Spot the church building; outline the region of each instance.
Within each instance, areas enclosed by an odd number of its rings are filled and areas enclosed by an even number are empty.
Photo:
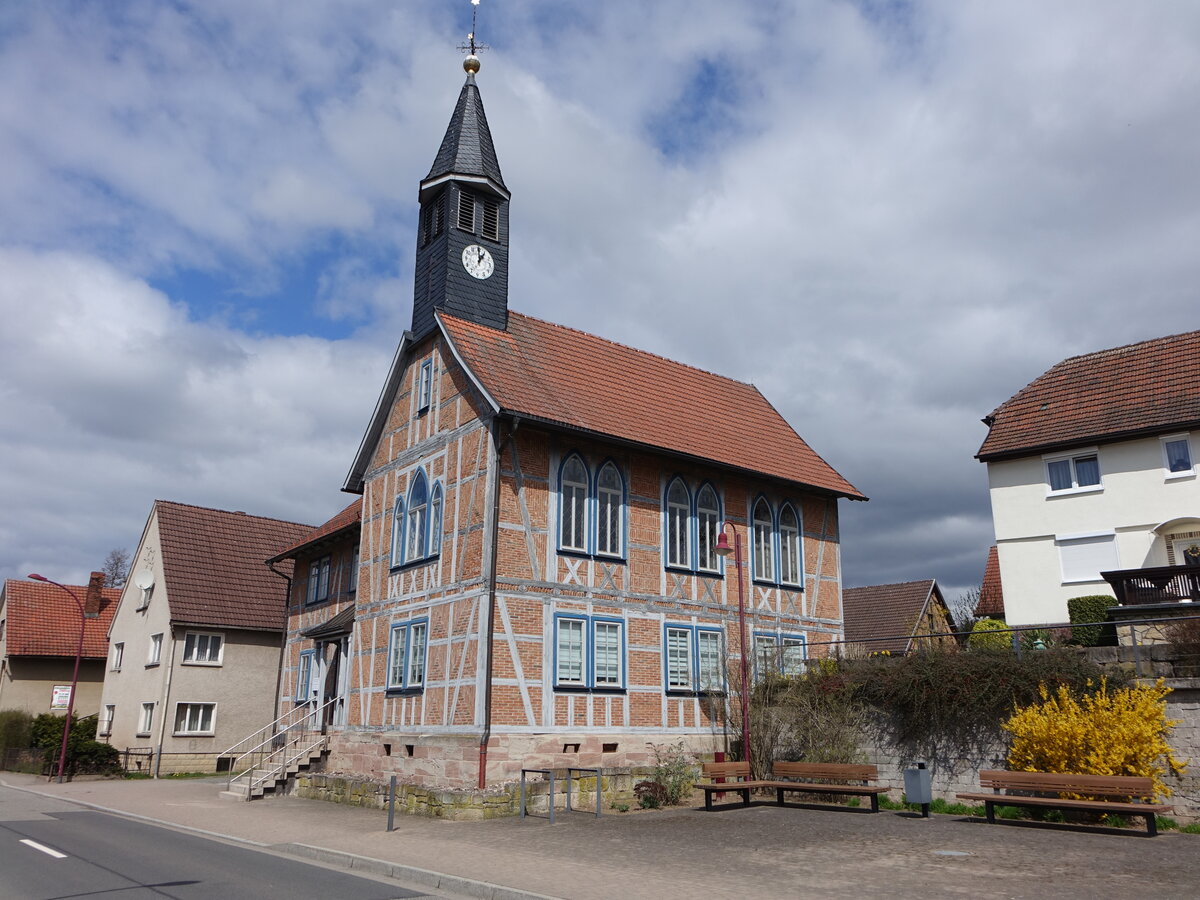
[[[736,702],[742,653],[752,652],[754,678],[769,668],[794,674],[842,633],[838,500],[867,499],[800,438],[756,387],[511,310],[508,295],[510,190],[504,181],[476,82],[477,58],[466,58],[467,79],[429,173],[421,182],[412,325],[404,334],[343,490],[361,496],[360,521],[345,543],[357,543],[358,569],[348,602],[310,610],[296,603],[281,687],[282,710],[299,703],[338,710],[330,722],[329,770],[452,788],[484,787],[515,779],[523,767],[638,766],[652,758],[650,744],[682,742],[699,755],[730,749],[737,736],[726,715]],[[720,535],[744,548],[745,649],[740,636],[738,573],[733,560],[717,553]],[[317,597],[303,584],[308,566],[298,566],[294,597]]]

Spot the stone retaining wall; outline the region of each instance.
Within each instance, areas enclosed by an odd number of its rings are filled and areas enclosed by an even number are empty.
[[[484,791],[439,789],[410,783],[397,785],[396,812],[462,821],[487,819],[519,815],[520,787],[519,782],[506,784]],[[389,791],[389,783],[338,774],[300,773],[290,791],[297,796],[377,809],[386,809]],[[631,769],[606,771],[601,784],[601,809],[608,810],[614,802],[632,802],[635,774]],[[578,810],[594,810],[596,802],[596,777],[577,775],[571,778],[572,806]],[[533,814],[546,815],[549,807],[549,783],[536,776],[527,782],[527,810]],[[566,769],[555,773],[555,808],[565,809]]]

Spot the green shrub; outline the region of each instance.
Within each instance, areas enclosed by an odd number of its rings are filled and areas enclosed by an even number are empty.
[[[108,774],[120,771],[119,752],[114,746],[95,741],[98,719],[96,715],[73,718],[68,742],[66,770],[71,773]],[[30,730],[32,746],[44,749],[46,764],[53,764],[61,747],[66,717],[47,713],[33,719]]]
[[[1082,624],[1078,625],[1074,623],[1102,623],[1107,619],[1107,609],[1115,604],[1114,597],[1107,595],[1086,595],[1072,598],[1067,601],[1069,617],[1073,626],[1072,633],[1074,642],[1084,646],[1097,646],[1110,643],[1106,631],[1113,630],[1100,624]]]
[[[1195,822],[1184,826],[1179,829],[1181,833],[1196,834],[1200,834],[1200,822]]]
[[[1012,649],[1012,640],[1010,634],[1006,631],[1007,626],[1002,620],[987,618],[976,622],[968,639],[969,647],[974,650],[983,650],[1002,651]]]
[[[20,710],[0,710],[0,759],[7,749],[24,749],[31,746],[31,729],[33,718],[30,713]]]
[[[642,809],[657,809],[667,804],[667,787],[656,781],[644,780],[637,783],[634,787],[634,792]]]

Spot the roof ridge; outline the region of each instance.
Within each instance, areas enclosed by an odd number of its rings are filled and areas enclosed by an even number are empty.
[[[228,510],[191,504],[175,501],[156,499],[154,502],[155,506],[162,504],[167,506],[199,510],[207,512],[213,512],[231,516],[241,516],[246,518],[297,526],[307,528],[313,528],[317,527],[310,524],[249,513],[241,510]]]
[[[873,589],[889,587],[897,587],[920,584],[929,584],[937,582],[935,578],[928,578],[924,579],[916,579],[910,581],[852,587],[845,588],[844,591],[856,590]]]
[[[1094,351],[1069,357],[1052,366],[1050,371],[1071,362],[1086,359],[1092,359],[1110,354],[1115,354],[1128,351],[1149,344],[1167,343],[1182,338],[1200,335],[1200,329],[1187,332],[1184,332],[1142,340],[1123,345]]]
[[[615,347],[654,358],[676,366],[682,367],[726,381],[740,386],[752,388],[762,394],[753,383],[743,381],[687,363],[667,357],[661,354],[646,350],[616,341],[591,332],[510,310],[509,315],[543,324],[553,328],[571,332],[595,339]]]

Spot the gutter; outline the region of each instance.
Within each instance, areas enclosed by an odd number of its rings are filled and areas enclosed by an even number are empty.
[[[281,634],[281,641],[279,651],[279,660],[277,666],[278,673],[274,703],[274,717],[281,715],[280,710],[285,657],[288,640],[288,622],[290,618],[289,610],[292,594],[293,578],[279,571],[274,567],[275,559],[273,558],[265,563],[272,573],[284,579],[286,583],[285,594],[285,609],[284,624]]]
[[[166,725],[170,710],[169,703],[177,641],[175,623],[170,621],[169,626],[171,637],[171,645],[169,659],[167,665],[162,705],[162,712],[159,725],[159,737],[155,756],[154,775],[156,779],[160,777],[161,761],[165,736]]]
[[[483,724],[479,748],[478,786],[481,791],[486,788],[487,750],[491,734],[492,712],[493,659],[492,647],[494,638],[496,597],[499,519],[503,445],[501,438],[501,424],[498,418],[493,420],[492,435],[495,449],[491,531],[487,583],[488,609],[486,638],[483,650],[486,658],[485,669]],[[508,436],[511,441],[512,431]]]

